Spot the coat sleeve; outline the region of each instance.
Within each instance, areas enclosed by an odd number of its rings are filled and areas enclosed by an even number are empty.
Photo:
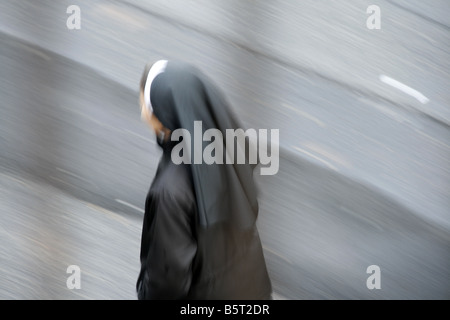
[[[162,190],[155,194],[149,194],[146,203],[146,219],[148,223],[144,225],[142,246],[146,246],[145,256],[141,258],[142,268],[141,273],[143,278],[139,296],[143,299],[185,299],[191,286],[193,274],[192,267],[197,248],[196,241],[193,234],[194,212],[194,202],[188,196],[170,194],[167,190]]]

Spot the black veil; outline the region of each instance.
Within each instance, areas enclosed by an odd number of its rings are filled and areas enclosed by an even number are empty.
[[[222,132],[223,140],[223,164],[207,164],[203,161],[199,164],[194,164],[193,158],[190,165],[198,209],[199,224],[204,227],[225,223],[234,228],[245,229],[253,227],[258,214],[258,206],[256,189],[254,184],[253,173],[254,164],[249,163],[248,154],[250,146],[246,139],[246,145],[242,146],[246,152],[246,160],[244,164],[238,164],[235,158],[232,164],[226,164],[226,129],[243,129],[221,92],[212,81],[196,68],[189,64],[177,61],[168,61],[151,81],[150,94],[151,109],[165,127],[173,131],[177,129],[186,129],[190,134],[192,140],[191,147],[191,155],[194,155],[194,121],[202,121],[202,138],[204,132],[209,129],[217,129]],[[202,140],[202,150],[211,142]],[[167,157],[163,157],[161,161],[172,161]],[[171,149],[175,145],[172,140]],[[235,156],[240,151],[235,151]]]

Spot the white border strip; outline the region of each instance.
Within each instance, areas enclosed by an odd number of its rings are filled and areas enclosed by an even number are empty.
[[[146,82],[144,90],[144,97],[145,103],[149,111],[153,112],[152,104],[151,106],[150,94],[151,84],[156,77],[156,76],[165,71],[166,66],[168,61],[166,60],[160,60],[156,62],[155,62],[149,71]]]

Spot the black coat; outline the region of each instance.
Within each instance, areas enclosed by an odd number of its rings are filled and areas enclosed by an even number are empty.
[[[206,228],[201,226],[198,222],[197,208],[191,174],[188,165],[175,165],[168,159],[170,155],[167,149],[164,153],[146,200],[145,213],[142,232],[141,255],[141,269],[137,283],[138,299],[213,299],[217,300],[258,299],[269,299],[271,295],[271,284],[266,267],[261,244],[256,225],[245,231],[223,223]]]
[[[258,212],[258,201],[253,179],[253,166],[247,161],[239,164],[235,162],[223,164],[189,163],[177,165],[171,161],[171,151],[178,142],[167,139],[158,138],[158,142],[163,149],[163,155],[146,200],[141,247],[141,270],[137,284],[138,298],[150,299],[265,299],[270,297],[271,285],[266,268],[261,244],[256,227]],[[224,135],[228,129],[238,129],[242,127],[218,87],[195,67],[182,62],[160,61],[144,71],[142,84],[146,106],[172,134],[178,129],[188,130],[192,138],[196,133],[195,122],[201,121],[203,134],[206,129],[212,128],[222,131],[222,140],[216,142],[225,146]],[[242,144],[238,150],[250,150]],[[196,151],[191,148],[191,156]]]

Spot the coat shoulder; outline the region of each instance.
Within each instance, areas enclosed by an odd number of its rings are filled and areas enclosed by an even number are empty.
[[[180,165],[170,164],[156,177],[150,189],[150,194],[158,196],[167,196],[174,201],[179,202],[190,203],[195,202],[194,188],[192,183],[191,174],[187,165]]]

